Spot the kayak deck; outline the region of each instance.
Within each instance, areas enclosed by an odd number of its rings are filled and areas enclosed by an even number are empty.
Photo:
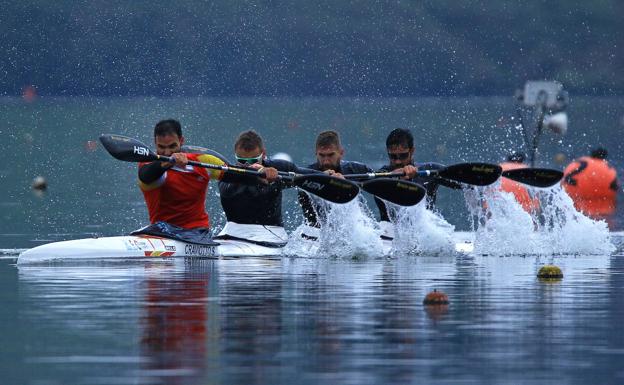
[[[213,258],[237,256],[255,256],[259,257],[280,255],[281,247],[270,247],[240,240],[226,239],[217,241],[218,245],[202,245],[164,238],[151,236],[117,236],[114,237],[90,238],[57,242],[42,245],[25,251],[20,254],[17,261],[18,264],[47,262],[92,259],[146,258],[155,257],[185,257],[192,256],[196,257]]]

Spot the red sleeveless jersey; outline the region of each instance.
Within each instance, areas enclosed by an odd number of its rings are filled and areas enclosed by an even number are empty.
[[[187,165],[185,170],[174,167],[169,169],[156,181],[148,185],[141,182],[139,184],[144,196],[147,206],[151,223],[162,221],[185,228],[208,228],[210,224],[208,215],[205,208],[206,192],[211,175],[220,178],[220,173],[209,173],[206,169]],[[189,160],[202,161],[197,159],[207,157],[202,154],[186,154]],[[140,163],[140,167],[146,163]]]

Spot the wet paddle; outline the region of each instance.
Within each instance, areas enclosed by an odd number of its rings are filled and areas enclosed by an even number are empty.
[[[418,184],[404,180],[388,178],[379,178],[366,181],[361,184],[361,189],[382,199],[395,204],[403,206],[413,206],[420,202],[426,195],[426,191],[424,187]]]
[[[438,177],[462,183],[482,186],[492,184],[500,177],[502,170],[500,166],[494,164],[482,163],[463,163],[453,165],[436,170],[421,170],[417,172],[417,175],[422,177],[425,176]],[[403,173],[382,172],[378,173],[352,174],[344,176],[349,179],[361,180],[364,179],[385,178],[400,177],[404,175]]]
[[[538,168],[519,168],[501,172],[503,177],[528,185],[538,187],[550,187],[558,183],[563,178],[563,172],[554,169]]]
[[[361,189],[386,201],[403,206],[412,206],[420,202],[426,196],[426,190],[422,186],[412,182],[388,178],[378,178],[358,184]],[[203,147],[186,145],[182,147],[183,152],[204,153],[215,153],[214,151]],[[289,176],[290,174],[286,172],[278,172],[283,176]],[[310,172],[315,171],[310,169]]]
[[[291,182],[296,186],[321,198],[336,203],[345,203],[354,199],[359,194],[359,188],[357,184],[353,182],[323,174],[288,174],[290,175],[280,177]],[[120,135],[110,134],[105,134],[100,136],[100,140],[108,152],[114,157],[119,160],[130,162],[141,162],[160,161],[171,162],[172,158],[156,154],[143,143],[135,139]],[[189,161],[188,164],[200,167],[219,170],[226,172],[264,177],[264,174],[255,170],[229,166],[227,165],[217,165],[193,161]]]

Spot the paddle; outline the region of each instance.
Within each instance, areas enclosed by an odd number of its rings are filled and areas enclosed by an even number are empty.
[[[421,170],[417,172],[417,176],[425,176],[438,177],[467,184],[482,186],[492,184],[500,177],[502,170],[500,166],[494,164],[482,163],[462,163],[453,165],[436,170]],[[400,177],[405,175],[402,173],[380,172],[378,173],[354,174],[345,175],[345,178],[359,180],[364,179]]]
[[[502,172],[502,176],[515,181],[525,184],[537,187],[550,187],[558,183],[563,178],[563,172],[554,169],[538,168],[518,168],[516,169],[508,170]]]
[[[288,174],[290,175],[280,177],[292,183],[296,186],[321,198],[336,203],[345,203],[350,201],[356,197],[359,192],[359,188],[357,184],[351,181],[334,177],[324,174]],[[159,161],[172,162],[172,158],[156,154],[143,143],[135,139],[120,135],[112,134],[105,134],[100,136],[100,140],[108,152],[117,159],[129,162],[142,162]],[[255,170],[228,166],[229,165],[217,165],[193,161],[189,161],[188,164],[200,167],[220,170],[226,172],[264,177],[264,174]]]
[[[375,179],[359,184],[360,188],[365,191],[382,199],[395,204],[403,206],[411,206],[420,202],[426,196],[426,190],[421,185],[407,181],[400,181],[396,179],[383,178]],[[203,147],[186,145],[182,147],[183,152],[206,153],[215,153],[214,151]],[[278,172],[283,176],[289,176],[288,172]]]
[[[361,189],[382,199],[401,206],[413,206],[420,202],[426,195],[426,191],[424,187],[418,184],[404,180],[388,178],[379,178],[366,181],[361,184]]]

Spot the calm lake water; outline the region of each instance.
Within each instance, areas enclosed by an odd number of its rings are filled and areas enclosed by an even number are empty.
[[[618,331],[624,316],[624,255],[621,207],[614,221],[613,242],[618,249],[610,255],[497,256],[454,253],[435,255],[354,258],[299,258],[203,260],[184,259],[71,265],[15,266],[18,250],[50,241],[96,235],[119,235],[142,226],[148,217],[135,181],[136,166],[114,160],[100,148],[88,145],[101,133],[117,132],[149,142],[152,125],[161,118],[178,117],[187,129],[189,143],[211,147],[231,158],[231,144],[240,130],[254,128],[264,135],[270,152],[286,151],[301,165],[312,161],[315,134],[325,128],[341,130],[349,158],[380,166],[384,158],[383,139],[397,125],[412,128],[417,135],[418,160],[435,160],[448,164],[471,160],[498,162],[508,150],[519,147],[520,137],[513,128],[514,107],[510,98],[481,98],[473,99],[300,99],[54,99],[25,104],[17,99],[1,99],[0,110],[7,121],[0,131],[8,137],[8,161],[0,164],[0,300],[0,383],[12,384],[247,384],[251,383],[442,384],[623,384],[624,335]],[[619,135],[624,102],[619,99],[572,98],[570,131],[566,137],[545,136],[539,165],[559,168],[552,160],[556,152],[578,157],[598,143],[607,143],[619,170],[624,163]],[[444,190],[439,197],[441,213],[460,231],[470,227],[462,194]],[[548,283],[535,278],[540,266],[551,262],[562,268],[565,279]],[[423,307],[423,297],[434,288],[447,293],[451,303],[445,307]],[[302,220],[291,190],[284,200],[290,230]],[[48,193],[38,197],[30,191],[30,181],[39,174],[49,180]],[[209,212],[217,228],[224,221],[213,195],[209,200]]]

